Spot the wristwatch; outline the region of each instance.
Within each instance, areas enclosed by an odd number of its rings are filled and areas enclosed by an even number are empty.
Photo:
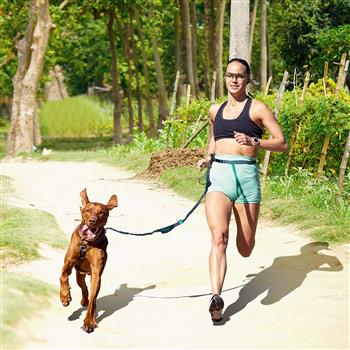
[[[251,142],[253,146],[256,146],[260,144],[260,139],[256,137],[253,137]]]

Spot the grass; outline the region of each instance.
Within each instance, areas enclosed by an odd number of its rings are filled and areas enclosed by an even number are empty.
[[[274,220],[282,224],[293,224],[317,240],[333,243],[342,243],[350,241],[350,178],[347,179],[342,199],[338,205],[336,205],[334,195],[336,188],[336,183],[328,180],[317,181],[310,173],[300,172],[291,176],[281,177],[271,177],[267,180],[262,196],[263,200],[261,204],[261,216],[267,219]],[[160,175],[160,180],[179,194],[193,200],[197,200],[204,189],[204,185],[200,185],[198,180],[204,177],[198,174],[198,170],[194,168],[179,168],[167,170]]]
[[[1,218],[0,227],[0,250],[2,265],[5,265],[26,261],[40,257],[39,250],[40,243],[44,243],[56,248],[63,248],[67,245],[67,240],[65,236],[58,226],[54,217],[49,213],[34,209],[17,208],[8,205],[2,200],[0,211]],[[3,199],[5,194],[9,194],[13,189],[10,179],[0,175],[1,185],[1,198]],[[44,230],[39,228],[45,227]]]
[[[337,205],[335,201],[335,195],[337,188],[335,179],[331,180],[327,179],[318,180],[306,171],[299,169],[295,174],[288,176],[271,177],[267,180],[264,192],[264,199],[262,207],[262,215],[277,220],[283,224],[293,224],[307,232],[315,239],[323,241],[336,242],[341,243],[350,241],[350,175],[345,179],[342,197]]]
[[[58,292],[55,287],[33,278],[21,274],[2,271],[1,274],[1,297],[0,324],[1,328],[0,333],[1,343],[0,345],[1,349],[19,348],[19,346],[22,342],[22,340],[18,335],[17,327],[16,326],[20,320],[31,317],[34,310],[40,310],[49,305],[50,298]]]
[[[102,136],[108,134],[112,134],[113,130],[113,108],[111,103],[101,103],[92,97],[82,96],[77,96],[73,97],[69,97],[59,101],[48,101],[43,104],[40,110],[40,125],[42,135],[47,135],[59,137],[80,136],[89,136],[93,135]]]
[[[37,210],[12,207],[5,203],[7,195],[14,195],[15,191],[10,178],[4,176],[0,176],[0,196],[1,200],[0,213],[0,243],[1,265],[1,277],[0,292],[1,296],[0,325],[1,349],[18,348],[22,341],[17,331],[16,326],[20,321],[28,317],[32,316],[35,310],[40,310],[48,304],[51,297],[54,293],[57,294],[57,288],[41,281],[25,275],[6,271],[9,264],[16,264],[31,260],[39,257],[39,244],[44,243],[57,248],[64,248],[67,244],[67,239],[59,228],[53,216],[45,212]],[[45,226],[45,229],[39,229]]]

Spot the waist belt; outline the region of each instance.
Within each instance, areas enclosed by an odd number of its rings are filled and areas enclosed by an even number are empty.
[[[230,164],[256,164],[256,160],[227,160],[214,158],[213,160],[214,162]]]

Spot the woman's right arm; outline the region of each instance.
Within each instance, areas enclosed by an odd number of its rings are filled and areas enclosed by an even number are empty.
[[[209,109],[208,115],[209,117],[209,133],[210,137],[208,146],[207,151],[207,157],[199,160],[197,163],[197,167],[201,169],[208,166],[209,163],[213,154],[215,154],[215,143],[213,130],[213,126],[216,113],[217,113],[218,105],[212,105]]]

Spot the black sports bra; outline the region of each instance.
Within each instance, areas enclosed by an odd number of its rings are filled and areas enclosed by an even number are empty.
[[[234,138],[234,131],[243,133],[251,137],[255,137],[262,138],[263,131],[250,117],[249,113],[252,101],[249,97],[242,111],[238,117],[234,119],[227,119],[223,118],[223,111],[228,101],[225,101],[220,107],[216,115],[214,123],[214,140],[216,141],[223,138]]]

